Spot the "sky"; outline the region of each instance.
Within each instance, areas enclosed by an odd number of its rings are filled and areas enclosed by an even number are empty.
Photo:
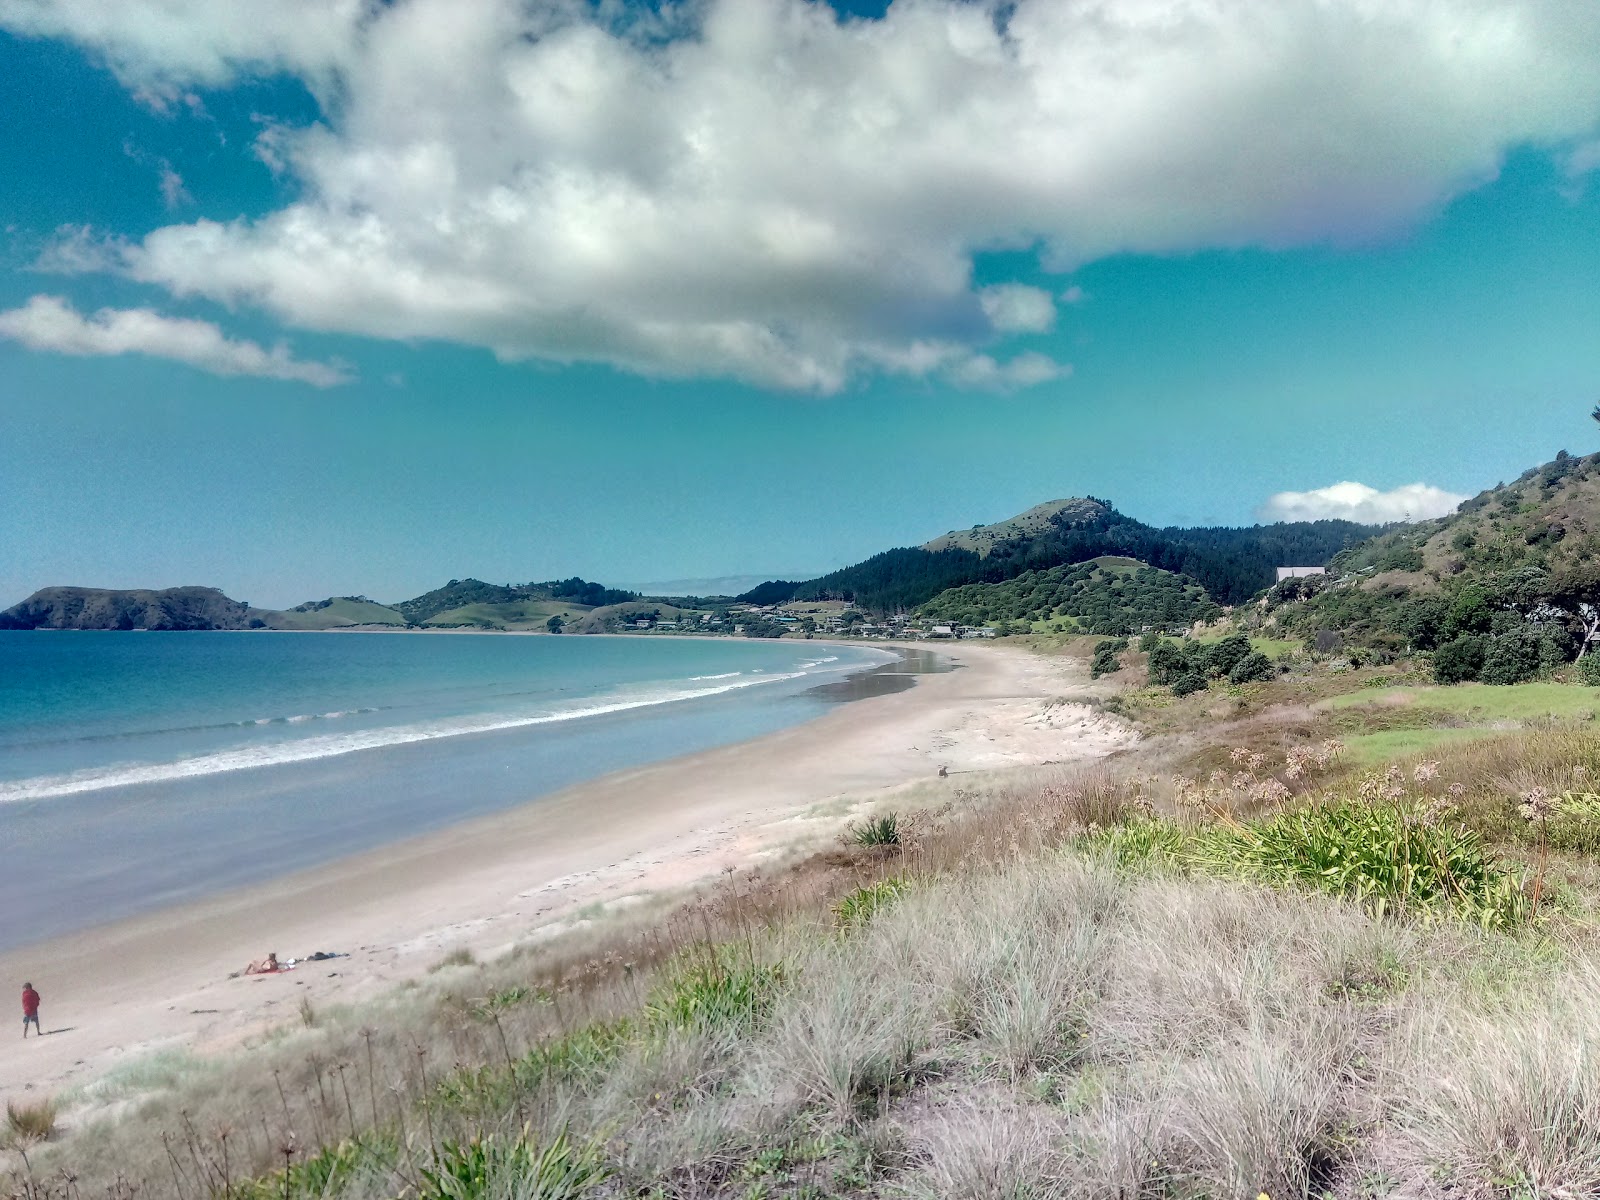
[[[0,0],[0,607],[44,586],[212,586],[264,607],[347,593],[397,601],[461,576],[506,583],[578,575],[618,585],[741,575],[803,577],[1067,495],[1096,495],[1152,525],[1429,517],[1564,450],[1593,452],[1600,387],[1600,7],[1589,0],[914,0],[834,5],[796,0]]]

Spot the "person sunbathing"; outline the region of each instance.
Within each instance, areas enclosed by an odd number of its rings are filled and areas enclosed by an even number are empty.
[[[257,962],[253,962],[245,969],[244,974],[248,975],[272,973],[278,972],[283,969],[279,963],[275,952],[269,952],[265,959]]]

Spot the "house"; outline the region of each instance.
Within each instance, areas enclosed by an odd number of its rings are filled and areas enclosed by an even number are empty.
[[[1276,568],[1276,576],[1278,581],[1293,578],[1300,578],[1326,575],[1326,567],[1320,566],[1281,566]]]

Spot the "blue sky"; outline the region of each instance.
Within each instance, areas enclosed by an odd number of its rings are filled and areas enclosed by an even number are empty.
[[[1311,5],[1124,2],[1091,30],[1059,4],[898,3],[847,17],[801,0],[714,0],[677,9],[495,0],[468,6],[421,0],[87,6],[49,0],[0,0],[0,602],[52,583],[142,587],[204,582],[264,606],[351,592],[398,600],[457,576],[518,581],[576,574],[621,583],[825,569],[1064,495],[1092,493],[1151,523],[1250,523],[1260,515],[1395,511],[1476,492],[1556,453],[1594,449],[1600,384],[1600,22],[1592,5]],[[1344,480],[1380,493],[1323,493]]]

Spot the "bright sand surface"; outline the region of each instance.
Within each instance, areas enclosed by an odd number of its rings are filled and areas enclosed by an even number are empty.
[[[26,979],[40,991],[44,1038],[0,1037],[0,1099],[54,1095],[159,1052],[216,1052],[297,1019],[302,995],[320,1006],[357,1002],[427,973],[449,951],[463,947],[486,959],[565,923],[587,905],[688,886],[729,866],[744,866],[839,823],[847,812],[948,768],[953,772],[1093,758],[1125,745],[1131,736],[1120,724],[1069,700],[1087,690],[1083,664],[1008,647],[962,642],[936,651],[961,669],[918,677],[912,689],[841,705],[817,719],[754,740],[608,775],[525,805],[264,884],[0,955],[0,978],[15,996]],[[274,976],[228,977],[270,950],[287,959],[320,950],[351,954]]]

